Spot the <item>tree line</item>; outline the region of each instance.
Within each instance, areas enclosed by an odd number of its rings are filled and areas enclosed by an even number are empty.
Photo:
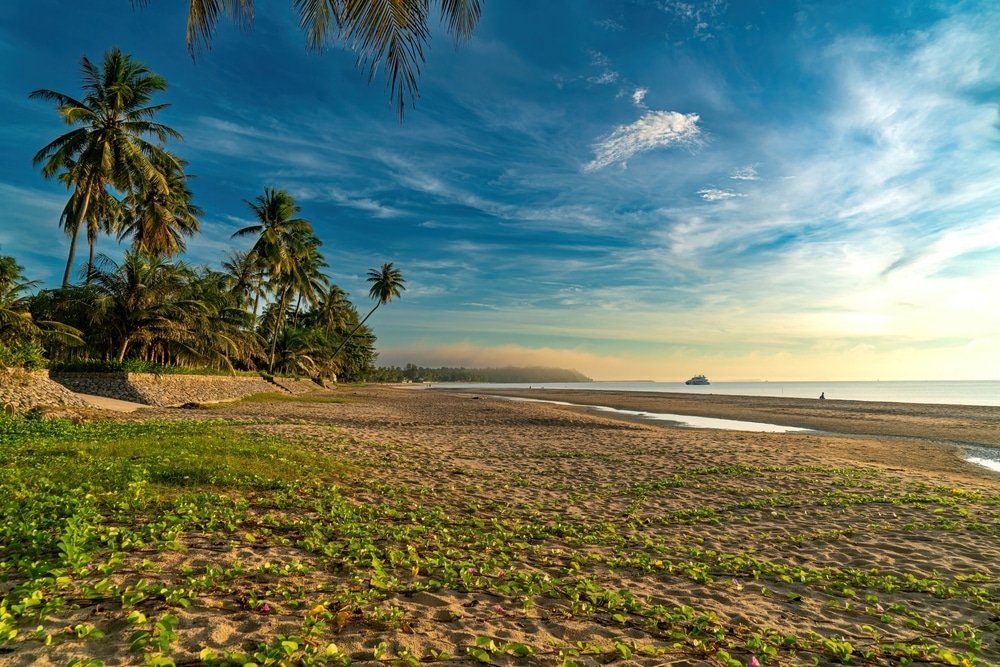
[[[362,319],[346,294],[322,272],[328,266],[320,250],[322,244],[291,195],[282,189],[269,187],[248,204],[256,222],[237,231],[232,237],[254,240],[248,252],[232,251],[219,270],[192,266],[176,258],[184,252],[187,240],[200,232],[201,209],[193,203],[185,161],[168,150],[168,141],[182,138],[178,132],[156,121],[156,115],[168,105],[153,103],[153,96],[167,88],[164,80],[118,49],[110,50],[100,65],[82,58],[83,96],[74,96],[47,89],[35,90],[30,97],[55,103],[58,114],[71,129],[40,149],[33,159],[45,178],[56,179],[70,191],[59,221],[70,242],[61,288],[37,291],[14,257],[0,255],[0,365],[36,367],[46,363],[148,364],[210,368],[363,379],[375,362],[374,335],[365,323],[378,307],[400,296],[406,285],[401,273],[391,262],[367,272],[374,307]],[[103,233],[131,243],[120,260],[94,253],[95,243]],[[77,282],[72,281],[77,244],[82,234],[89,245],[87,261]]]
[[[405,367],[391,366],[378,367],[369,373],[369,380],[380,382],[475,382],[508,383],[576,382],[589,382],[593,380],[575,370],[543,367],[453,368],[446,367],[428,368],[409,363]]]

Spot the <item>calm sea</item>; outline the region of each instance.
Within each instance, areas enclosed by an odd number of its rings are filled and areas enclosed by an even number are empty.
[[[682,382],[609,382],[528,384],[524,383],[442,383],[433,385],[439,387],[496,389],[509,388],[537,388],[648,392],[661,392],[807,398],[818,398],[823,392],[827,399],[994,406],[1000,406],[1000,381],[906,381],[758,382],[715,382],[706,386],[686,385]]]

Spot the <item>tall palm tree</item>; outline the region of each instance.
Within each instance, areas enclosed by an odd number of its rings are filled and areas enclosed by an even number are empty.
[[[405,282],[399,269],[395,269],[392,262],[382,264],[380,269],[369,269],[367,281],[372,284],[368,295],[376,301],[375,305],[341,343],[332,355],[334,358],[377,309],[394,298],[401,298],[401,292],[405,290]]]
[[[387,87],[401,121],[408,98],[411,102],[418,96],[417,79],[430,33],[428,22],[431,0],[291,0],[310,48],[319,50],[327,46],[340,44],[356,51],[358,68],[367,69],[370,82],[378,70],[384,68],[388,76]],[[250,25],[254,12],[254,0],[188,0],[187,44],[192,55],[201,43],[209,43],[220,15],[227,15],[239,24]],[[435,0],[443,21],[457,41],[468,39],[478,23],[481,13],[481,0]],[[150,0],[131,0],[134,7],[149,4]]]
[[[164,191],[154,187],[143,187],[130,193],[124,201],[126,212],[118,231],[119,240],[131,235],[133,250],[153,255],[171,257],[185,251],[184,236],[192,236],[199,231],[200,225],[198,218],[204,212],[191,202],[192,194],[187,184],[189,177],[182,171],[187,162],[176,158],[166,164],[158,165],[166,176],[168,189]]]
[[[259,223],[242,228],[233,234],[234,238],[257,234],[258,238],[249,253],[262,268],[266,276],[268,288],[279,298],[272,331],[271,352],[269,360],[269,368],[273,369],[277,339],[284,321],[291,290],[303,287],[304,283],[295,283],[297,265],[306,259],[310,249],[314,250],[320,243],[307,219],[294,217],[301,211],[291,196],[283,190],[265,187],[264,194],[257,197],[255,202],[246,202],[257,218]]]
[[[166,90],[166,81],[116,48],[106,53],[101,68],[84,56],[82,60],[84,96],[82,100],[48,89],[34,90],[29,97],[55,102],[60,116],[74,129],[58,137],[36,153],[32,163],[42,166],[43,177],[50,178],[64,172],[64,180],[74,188],[74,219],[69,225],[71,240],[63,284],[68,285],[74,257],[77,237],[91,205],[110,186],[123,193],[136,189],[152,188],[165,193],[169,191],[169,185],[160,165],[172,163],[180,170],[180,164],[161,147],[170,138],[181,138],[176,131],[151,119],[168,105],[150,105],[154,93]]]
[[[312,233],[312,226],[306,219],[294,217],[302,210],[296,204],[293,197],[281,189],[265,188],[264,193],[256,197],[254,202],[246,202],[259,222],[240,229],[232,234],[232,239],[255,235],[258,237],[248,254],[262,264],[269,278],[281,275],[291,269],[292,259],[290,244],[297,234]]]

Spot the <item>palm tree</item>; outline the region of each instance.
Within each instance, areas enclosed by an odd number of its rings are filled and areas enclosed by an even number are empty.
[[[196,300],[205,306],[204,310],[197,310],[189,325],[195,335],[195,354],[186,356],[200,362],[207,362],[216,368],[233,370],[234,362],[245,368],[253,368],[253,358],[262,355],[261,339],[253,329],[253,317],[245,310],[243,293],[233,291],[231,277],[226,273],[213,271],[204,268],[190,276],[187,286],[188,299]]]
[[[161,147],[168,138],[181,138],[176,131],[151,119],[168,105],[149,105],[153,95],[167,88],[165,81],[116,48],[105,54],[103,65],[99,68],[86,57],[82,58],[84,96],[82,100],[48,89],[35,90],[29,96],[55,102],[62,120],[75,128],[58,137],[36,153],[32,163],[42,165],[43,176],[50,178],[62,173],[62,179],[74,189],[73,220],[69,221],[70,245],[62,286],[68,285],[74,257],[77,237],[92,204],[112,187],[123,193],[150,188],[163,193],[169,193],[169,185],[161,165],[172,163],[177,170],[182,166]]]
[[[38,331],[28,308],[28,298],[22,293],[34,287],[36,283],[21,280],[23,268],[11,256],[0,256],[0,344],[6,343],[16,343],[28,340]]]
[[[394,298],[401,298],[401,292],[405,290],[405,281],[402,277],[401,271],[393,267],[393,263],[389,262],[382,265],[380,269],[369,269],[367,281],[371,283],[371,287],[369,291],[369,297],[376,300],[375,305],[348,335],[332,355],[334,358],[377,309],[380,306],[390,301]]]
[[[383,66],[389,78],[387,85],[401,122],[408,98],[411,102],[418,96],[417,79],[430,33],[428,24],[431,0],[291,0],[310,48],[319,50],[329,45],[341,44],[357,52],[357,67],[367,69],[370,82]],[[248,25],[253,21],[254,0],[189,0],[187,31],[188,48],[193,54],[200,44],[210,41],[220,15],[227,15],[239,24]],[[459,41],[468,39],[478,23],[481,13],[481,0],[436,0],[436,4],[449,31]],[[132,0],[133,5],[144,6],[151,0]]]
[[[37,318],[32,311],[34,297],[24,294],[37,286],[37,281],[26,281],[22,279],[23,269],[12,256],[0,256],[0,348],[6,347],[14,351],[26,349],[37,345],[39,340],[55,343],[74,345],[82,344],[81,331],[49,318]],[[41,348],[38,348],[38,360],[41,361]]]
[[[272,331],[269,368],[273,370],[277,339],[284,321],[291,290],[308,289],[308,281],[303,281],[297,269],[300,262],[306,263],[311,253],[320,243],[313,231],[311,224],[305,219],[294,217],[300,210],[291,196],[283,190],[265,187],[264,194],[256,198],[255,202],[247,202],[259,222],[241,229],[233,234],[233,238],[256,234],[258,238],[249,253],[263,269],[270,290],[279,297]]]
[[[289,242],[297,234],[312,233],[311,224],[305,219],[293,217],[301,210],[296,204],[292,196],[282,189],[265,188],[263,195],[259,195],[254,202],[246,202],[258,220],[257,224],[247,226],[232,234],[232,238],[258,235],[257,239],[248,254],[263,266],[270,279],[291,269],[292,259]]]
[[[129,194],[123,203],[127,212],[118,231],[119,240],[131,235],[133,250],[153,255],[170,257],[182,253],[186,247],[182,236],[192,236],[199,231],[200,225],[198,218],[203,212],[199,207],[191,203],[192,194],[187,184],[188,177],[183,171],[186,161],[175,158],[159,167],[166,176],[168,189],[164,191],[154,187],[143,187]]]
[[[119,229],[124,212],[123,203],[105,189],[101,188],[91,193],[85,216],[88,247],[88,258],[84,276],[89,276],[93,268],[95,248],[99,233],[113,234]],[[74,190],[64,208],[60,218],[60,227],[73,238],[80,228],[74,226],[78,223],[79,208],[83,203],[85,191],[79,188]],[[58,176],[66,185],[68,189],[72,189],[72,164]]]
[[[252,304],[251,313],[255,318],[261,292],[262,269],[250,252],[231,251],[222,265],[226,272],[231,289],[237,294],[241,305],[246,308]]]
[[[330,285],[326,291],[321,295],[316,307],[312,309],[308,315],[307,322],[309,326],[319,327],[327,333],[340,329],[346,326],[351,316],[350,312],[354,307],[347,298],[347,294],[337,285]]]
[[[104,341],[107,356],[122,362],[132,345],[140,345],[144,351],[157,346],[162,348],[172,346],[186,350],[192,357],[199,341],[190,325],[191,319],[205,313],[206,305],[186,290],[191,272],[182,264],[169,264],[158,257],[127,251],[120,265],[102,255],[90,278],[96,296],[91,314],[91,330]]]

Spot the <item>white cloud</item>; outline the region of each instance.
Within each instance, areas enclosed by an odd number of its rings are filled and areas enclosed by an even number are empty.
[[[602,52],[594,50],[588,50],[591,60],[591,65],[598,67],[608,68],[610,63],[607,57]]]
[[[291,194],[297,199],[303,201],[327,201],[334,202],[342,206],[365,212],[376,218],[387,218],[398,217],[403,214],[400,210],[383,204],[369,197],[360,197],[352,195],[334,187],[328,187],[314,188],[306,186],[291,189]]]
[[[605,85],[613,83],[619,79],[619,73],[612,70],[606,70],[599,75],[588,77],[587,82],[598,85]]]
[[[631,96],[634,104],[640,107],[645,108],[644,99],[648,92],[648,89],[644,87],[637,87],[633,92]]]
[[[613,132],[594,145],[595,153],[594,159],[583,167],[583,171],[592,172],[613,164],[623,162],[638,153],[673,145],[693,145],[698,143],[701,131],[698,126],[699,116],[693,113],[685,114],[669,111],[649,111],[643,117],[631,124],[618,126]]]
[[[750,165],[745,167],[734,170],[731,175],[730,178],[734,180],[744,180],[753,181],[760,180],[756,169],[754,165]]]
[[[594,22],[594,24],[610,32],[620,32],[624,30],[624,27],[621,23],[609,18],[600,20]]]
[[[730,190],[726,190],[715,188],[708,188],[697,191],[700,197],[709,202],[720,201],[745,196]]]

